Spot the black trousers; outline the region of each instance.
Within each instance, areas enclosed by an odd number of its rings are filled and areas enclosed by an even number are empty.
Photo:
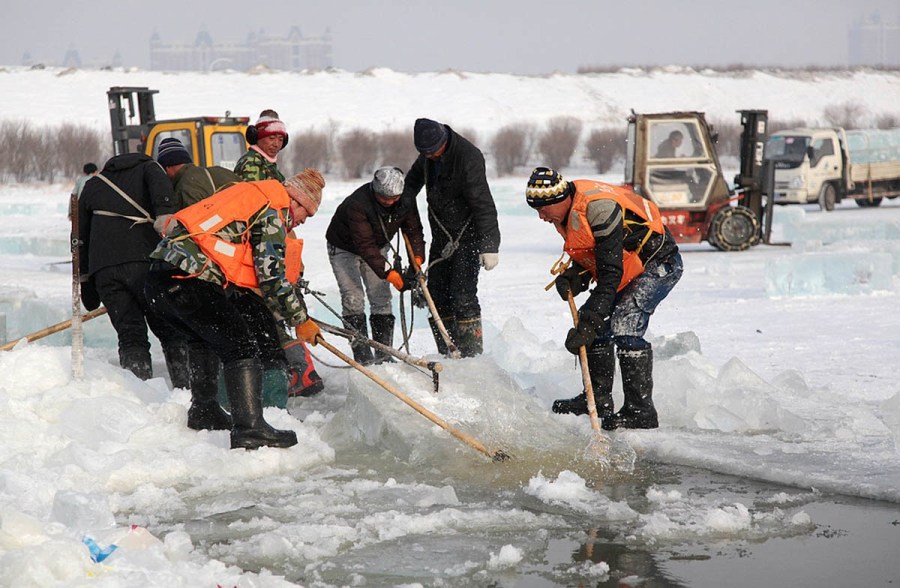
[[[427,285],[439,315],[443,318],[469,319],[481,317],[481,309],[477,296],[478,278],[480,267],[479,252],[476,243],[461,242],[455,252],[448,258],[440,261],[428,270]],[[433,241],[429,253],[429,261],[440,258],[445,243]]]
[[[196,278],[186,278],[184,273],[170,265],[157,263],[147,277],[145,291],[151,307],[167,319],[187,337],[191,349],[202,346],[212,349],[225,365],[238,360],[257,358],[265,368],[284,367],[287,361],[279,339],[277,323],[273,315],[260,297],[251,291],[241,288],[225,289],[218,285]]]
[[[160,341],[164,348],[181,343],[184,337],[177,329],[150,306],[144,292],[145,281],[150,267],[150,262],[130,262],[107,267],[96,271],[92,277],[96,289],[102,302],[107,309],[110,320],[117,333],[119,356],[136,353],[149,355],[150,343],[148,337],[148,327]]]

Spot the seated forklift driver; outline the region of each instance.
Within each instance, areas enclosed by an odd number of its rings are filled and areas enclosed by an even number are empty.
[[[274,429],[262,417],[263,364],[282,352],[278,340],[276,317],[295,327],[298,339],[315,345],[320,328],[308,317],[305,304],[288,277],[285,260],[292,245],[287,233],[317,211],[325,181],[317,170],[307,169],[283,183],[273,180],[239,183],[175,214],[178,224],[168,238],[164,239],[150,257],[155,260],[145,287],[152,305],[192,339],[192,349],[207,345],[223,362],[225,386],[232,409],[230,417],[217,403],[215,378],[191,377],[193,421],[211,429],[231,428],[231,448],[255,449],[262,446],[289,447],[297,443],[295,432]]]

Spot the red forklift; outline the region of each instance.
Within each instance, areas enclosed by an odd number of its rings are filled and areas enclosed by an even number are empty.
[[[717,135],[700,112],[679,112],[648,114],[632,113],[628,120],[625,183],[639,194],[658,205],[664,222],[679,243],[697,243],[706,241],[722,251],[742,251],[761,242],[768,243],[771,231],[771,188],[772,170],[764,164],[763,153],[767,135],[767,110],[741,110],[740,172],[735,178],[733,190],[725,180],[715,147]]]

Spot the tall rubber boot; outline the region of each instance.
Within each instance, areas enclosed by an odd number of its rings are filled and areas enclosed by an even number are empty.
[[[152,376],[152,367],[151,358],[149,350],[138,348],[119,350],[120,367],[130,371],[141,380],[149,380]]]
[[[619,350],[618,357],[623,379],[624,403],[622,408],[613,418],[614,424],[618,427],[634,429],[652,429],[658,427],[658,416],[652,401],[652,349],[631,351],[627,350]]]
[[[264,446],[287,448],[297,444],[297,437],[293,431],[275,429],[263,419],[262,394],[263,372],[260,362],[256,359],[244,359],[228,363],[224,368],[224,379],[232,409],[231,448],[255,449]]]
[[[447,356],[448,354],[448,348],[446,342],[441,334],[436,322],[433,318],[429,317],[429,322],[432,333],[435,340],[438,352],[442,355]],[[456,330],[456,319],[451,317],[442,318],[442,322],[455,345],[457,341]]]
[[[373,314],[370,317],[372,332],[372,339],[389,347],[393,347],[393,340],[395,321],[394,315]],[[393,357],[387,352],[376,349],[374,351],[374,363],[378,364],[386,362],[394,362]]]
[[[363,365],[371,365],[374,361],[374,357],[370,346],[365,342],[351,340],[351,347],[355,361]],[[365,314],[344,316],[343,320],[349,328],[355,331],[361,336],[368,339],[368,331]]]
[[[605,430],[615,429],[612,393],[615,371],[615,361],[614,348],[612,344],[592,345],[587,352],[589,373],[598,415]],[[569,399],[560,399],[553,402],[552,409],[554,413],[583,415],[588,414],[586,394],[583,390],[580,395]]]
[[[324,389],[324,382],[315,370],[311,354],[306,344],[298,340],[292,340],[283,346],[288,363],[287,377],[288,381],[288,397],[310,397],[316,395]]]
[[[190,373],[191,405],[188,411],[187,426],[195,430],[228,430],[232,428],[232,421],[230,415],[222,409],[217,397],[219,374],[219,359],[210,349],[195,346],[189,353]]]
[[[455,341],[462,357],[473,357],[482,354],[483,347],[482,321],[480,316],[464,319],[458,318],[456,322],[456,332]]]
[[[179,339],[168,345],[162,346],[167,368],[173,388],[179,388],[186,389],[191,387],[191,372],[188,347],[187,341]]]

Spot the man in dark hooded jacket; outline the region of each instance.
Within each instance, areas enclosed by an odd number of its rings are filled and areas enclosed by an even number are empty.
[[[477,295],[479,269],[492,270],[499,261],[500,234],[496,208],[486,179],[484,157],[478,148],[447,125],[425,118],[416,120],[414,127],[414,143],[420,154],[407,173],[404,194],[415,196],[425,186],[432,237],[428,260],[427,285],[441,319],[463,356],[478,356],[483,350],[481,311]],[[447,348],[432,318],[432,330],[440,352],[446,354]]]
[[[144,283],[150,264],[149,255],[160,241],[160,236],[153,228],[154,219],[159,215],[176,212],[172,183],[158,164],[146,154],[131,153],[114,156],[107,161],[101,173],[86,183],[78,203],[81,276],[88,278],[108,311],[111,322],[117,333],[120,365],[143,380],[153,376],[147,325],[161,342],[173,387],[189,388],[186,340],[174,327],[149,309],[144,293]]]

